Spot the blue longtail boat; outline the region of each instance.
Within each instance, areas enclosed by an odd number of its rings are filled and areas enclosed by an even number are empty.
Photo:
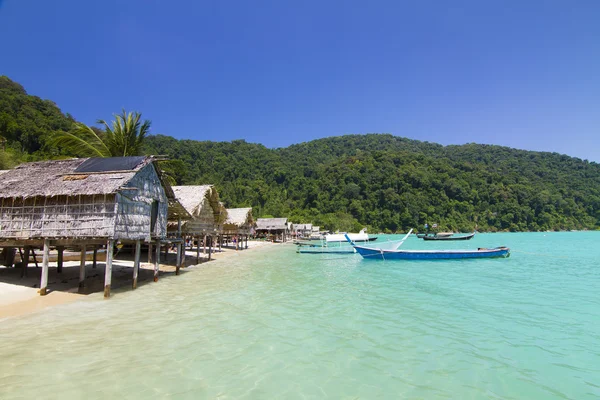
[[[475,250],[468,249],[464,250],[400,250],[398,249],[410,234],[412,230],[392,249],[385,249],[355,245],[348,237],[347,240],[363,258],[368,259],[395,260],[399,259],[406,260],[428,260],[451,259],[465,259],[488,258],[505,258],[510,256],[510,249],[504,246],[493,248],[479,248]]]

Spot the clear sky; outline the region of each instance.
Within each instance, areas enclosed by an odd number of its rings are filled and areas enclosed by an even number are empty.
[[[354,1],[299,1],[85,0],[0,0],[0,73],[24,85],[28,92],[52,100],[79,120],[92,125],[98,118],[109,119],[123,108],[140,111],[153,122],[152,132],[199,140],[223,140],[244,139],[274,148],[319,138],[354,133],[385,133],[443,144],[490,143],[531,150],[552,151],[600,162],[600,1],[592,0]]]

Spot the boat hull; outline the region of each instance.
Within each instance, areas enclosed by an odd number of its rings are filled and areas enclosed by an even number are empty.
[[[510,249],[506,247],[490,248],[482,248],[475,250],[392,250],[378,249],[359,246],[355,246],[356,251],[366,259],[397,260],[424,260],[457,259],[501,258],[505,258],[510,256]]]
[[[427,235],[420,237],[424,240],[441,241],[452,241],[465,240],[469,240],[473,238],[475,234],[476,233],[470,233],[472,234],[461,236],[427,236]]]

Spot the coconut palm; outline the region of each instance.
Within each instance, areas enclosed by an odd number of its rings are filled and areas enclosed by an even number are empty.
[[[135,112],[127,113],[124,109],[120,115],[115,115],[115,120],[110,124],[103,120],[97,120],[98,124],[103,125],[104,130],[99,129],[77,122],[73,130],[69,132],[56,132],[52,137],[50,142],[72,154],[85,157],[113,157],[141,155],[143,143],[149,131],[151,123],[148,119],[140,123],[141,113]]]

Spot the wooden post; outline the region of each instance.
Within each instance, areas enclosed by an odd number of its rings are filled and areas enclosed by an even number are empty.
[[[39,291],[42,296],[47,294],[48,275],[49,265],[48,267],[49,261],[49,239],[44,239],[43,257],[42,268],[41,280],[40,287],[40,291]]]
[[[219,252],[223,251],[222,250],[223,235],[220,235],[219,238]]]
[[[148,261],[146,262],[151,263],[152,261],[153,246],[151,242],[148,245]]]
[[[177,245],[176,269],[176,275],[179,275],[179,271],[181,266],[182,260],[182,242],[179,242]],[[181,219],[179,216],[178,220],[178,224],[177,239],[183,241],[181,229]],[[185,247],[183,247],[183,258],[185,258]]]
[[[236,241],[235,247],[236,251],[238,250],[239,246],[239,234],[235,236],[235,243]]]
[[[160,243],[157,239],[156,248],[156,256],[154,262],[154,282],[158,282],[159,272],[160,252]]]
[[[244,235],[246,236],[246,242],[245,249],[248,249],[248,244],[249,236],[248,234]]]
[[[141,248],[141,242],[142,241],[138,240],[136,241],[135,254],[133,270],[133,278],[132,289],[136,289],[137,288],[137,284],[139,269],[140,262]]]
[[[207,236],[205,234],[203,237],[203,255],[207,254],[206,253]]]
[[[29,274],[27,272],[29,259],[30,253],[30,247],[25,245],[24,250],[24,254],[22,254],[22,258],[21,262],[22,264],[22,268],[21,277],[25,277]]]
[[[79,275],[79,282],[78,291],[80,292],[84,289],[85,285],[84,284],[85,280],[86,254],[86,246],[85,244],[81,246],[80,266]]]
[[[185,260],[185,250],[182,255],[182,248],[183,244],[182,243],[178,243],[177,246],[177,252],[176,271],[176,275],[179,275],[181,266],[183,263],[184,258]]]
[[[208,260],[211,260],[212,252],[212,246],[213,238],[211,235],[209,238],[209,245]]]
[[[104,294],[104,298],[109,298],[110,296],[112,273],[113,254],[114,250],[114,240],[110,239],[107,242],[105,272]]]
[[[196,239],[197,245],[197,249],[196,254],[197,252],[196,259],[196,264],[200,263],[199,262],[200,248],[200,238],[201,237],[197,236],[197,241]]]
[[[97,254],[98,250],[97,246],[94,246],[93,255],[93,263],[92,268],[96,268],[97,262]]]
[[[57,273],[62,273],[63,265],[63,260],[64,246],[57,246],[57,250],[58,254],[57,259]]]

